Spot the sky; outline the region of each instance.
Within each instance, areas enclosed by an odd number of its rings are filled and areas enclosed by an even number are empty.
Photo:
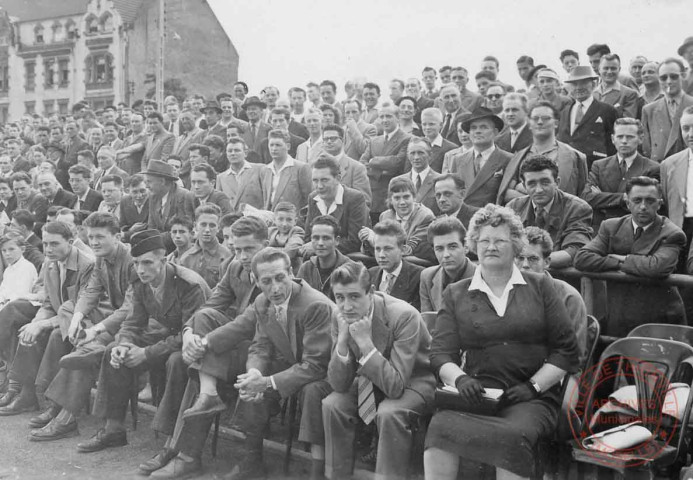
[[[561,50],[569,48],[580,52],[582,64],[587,64],[586,49],[591,43],[607,43],[625,62],[639,54],[657,60],[674,55],[684,38],[693,35],[691,0],[490,0],[478,2],[462,0],[208,0],[238,51],[240,56],[239,79],[248,83],[252,94],[257,94],[264,86],[278,86],[283,97],[292,86],[303,86],[310,81],[335,80],[342,94],[344,81],[359,76],[377,82],[385,92],[390,79],[420,77],[423,66],[461,65],[467,67],[473,77],[485,55],[495,55],[500,61],[500,80],[518,86],[522,84],[515,67],[516,58],[524,54],[534,57],[536,64],[546,64],[564,75],[558,58]]]

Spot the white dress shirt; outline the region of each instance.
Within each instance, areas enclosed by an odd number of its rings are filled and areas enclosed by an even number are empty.
[[[514,287],[514,285],[525,285],[526,283],[517,266],[513,265],[513,270],[511,276],[500,297],[496,296],[492,290],[482,277],[480,268],[477,268],[472,278],[469,288],[470,291],[477,290],[486,294],[498,316],[503,317],[506,310],[510,292]]]
[[[388,272],[384,270],[382,271],[382,275],[378,290],[382,292],[386,292],[389,284],[388,279],[391,276],[393,276],[392,284],[394,285],[401,271],[403,263],[400,260],[400,264],[391,272]]]

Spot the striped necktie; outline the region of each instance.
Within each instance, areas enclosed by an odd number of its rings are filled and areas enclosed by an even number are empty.
[[[370,424],[375,418],[376,414],[376,405],[374,393],[373,384],[369,379],[363,376],[358,376],[358,411],[359,417],[363,420],[366,425]]]

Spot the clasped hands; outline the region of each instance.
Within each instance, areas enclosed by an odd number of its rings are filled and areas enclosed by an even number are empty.
[[[246,373],[238,375],[237,380],[234,386],[239,392],[239,396],[242,401],[251,402],[258,402],[263,400],[265,391],[267,390],[267,377],[263,376],[261,372],[255,368],[251,368]]]
[[[183,334],[182,338],[183,342],[182,349],[182,358],[186,364],[191,364],[203,358],[207,350],[202,341],[202,337],[194,333],[188,329]]]
[[[350,323],[342,314],[338,314],[338,337],[337,341],[340,352],[348,351],[348,339],[351,337],[357,345],[362,356],[368,354],[374,347],[371,334],[372,330],[372,321],[370,316],[366,316],[356,321]]]
[[[31,347],[35,345],[42,333],[53,328],[53,325],[50,319],[34,321],[21,327],[18,332],[19,343],[24,346]]]
[[[110,365],[115,369],[119,369],[122,365],[128,368],[134,368],[144,363],[146,359],[145,349],[128,342],[125,342],[118,345],[111,350],[111,354]]]

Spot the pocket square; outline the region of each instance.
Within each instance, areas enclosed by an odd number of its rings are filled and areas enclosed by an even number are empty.
[[[595,122],[596,123],[603,123],[603,121],[601,117],[598,117]]]

